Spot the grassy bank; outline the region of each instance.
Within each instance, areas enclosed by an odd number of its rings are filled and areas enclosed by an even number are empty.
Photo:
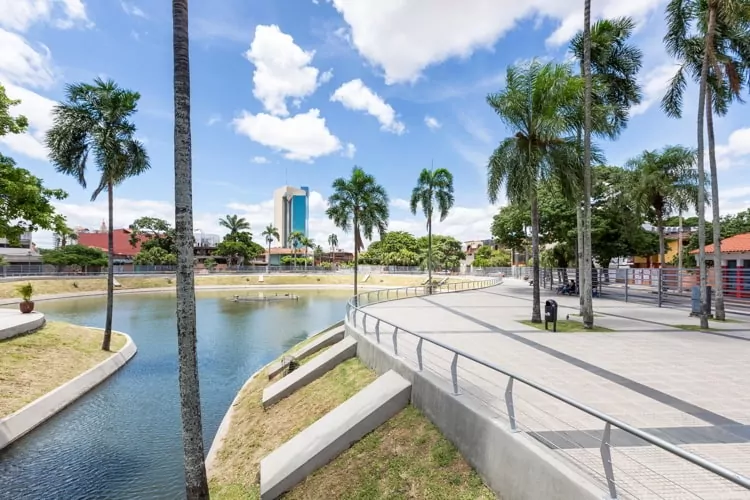
[[[412,407],[408,407],[395,417],[360,441],[332,462],[312,475],[284,497],[294,499],[368,499],[391,498],[434,499],[465,499],[496,498],[458,452],[420,412]],[[261,404],[262,390],[269,383],[266,374],[262,373],[243,389],[234,410],[227,434],[213,464],[210,485],[212,498],[229,500],[259,499],[259,463],[262,458],[375,380],[376,375],[357,359],[350,359],[316,381],[264,411]]]
[[[264,275],[264,282],[259,282],[259,275],[196,275],[196,285],[201,286],[282,285],[351,285],[353,277],[349,275],[321,275],[287,274],[285,275]],[[36,296],[71,293],[99,291],[106,291],[106,277],[98,278],[30,280]],[[175,287],[174,277],[145,277],[116,277],[121,286],[115,289],[142,289],[168,287]],[[366,283],[362,281],[364,277],[360,275],[360,283],[375,286],[413,286],[422,284],[425,280],[424,276],[372,275]],[[26,281],[0,282],[0,299],[13,298],[17,297],[16,288]],[[451,279],[449,282],[460,281],[459,279]]]
[[[0,417],[8,415],[72,379],[109,357],[112,353],[101,350],[102,331],[60,322],[49,322],[41,329],[33,333],[0,341]],[[121,349],[125,343],[125,336],[113,334],[112,343],[112,352]]]

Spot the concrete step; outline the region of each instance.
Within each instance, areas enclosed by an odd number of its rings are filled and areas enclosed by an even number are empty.
[[[341,341],[344,337],[344,330],[343,321],[342,321],[315,335],[316,338],[302,347],[270,365],[267,371],[269,380],[274,377],[286,369],[291,359],[300,361],[318,352],[323,349]]]
[[[298,389],[316,380],[342,362],[356,355],[357,343],[353,338],[347,337],[317,357],[276,382],[265,388],[263,392],[262,403],[265,408],[272,405],[293,393]]]
[[[288,491],[316,470],[324,466],[367,434],[378,427],[400,411],[409,403],[411,392],[411,384],[393,370],[387,372],[352,397],[268,455],[260,462],[260,478],[261,500],[273,500]]]

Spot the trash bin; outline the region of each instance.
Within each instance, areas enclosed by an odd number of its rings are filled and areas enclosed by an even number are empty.
[[[696,285],[691,287],[691,316],[701,316],[701,311],[700,286]],[[710,318],[712,315],[711,311],[712,297],[712,287],[707,285],[707,303],[708,307],[707,314]]]
[[[544,319],[545,327],[546,331],[548,323],[552,323],[553,327],[553,332],[556,332],[556,328],[558,309],[558,303],[554,300],[550,299],[545,301],[545,321]]]

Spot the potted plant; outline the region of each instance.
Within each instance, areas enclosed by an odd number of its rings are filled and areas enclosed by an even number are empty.
[[[17,287],[17,291],[23,300],[19,305],[20,311],[25,314],[30,313],[34,310],[34,303],[31,299],[34,291],[31,283],[27,283],[27,284]]]

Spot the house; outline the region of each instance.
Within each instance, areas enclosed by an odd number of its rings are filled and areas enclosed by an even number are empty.
[[[120,261],[120,263],[131,262],[134,257],[140,252],[141,246],[141,241],[137,242],[136,245],[132,245],[130,241],[132,231],[128,229],[115,229],[113,232],[113,251],[115,261]],[[98,248],[108,253],[108,232],[106,230],[93,232],[83,231],[78,233],[78,244],[89,247]]]
[[[742,233],[722,240],[720,245],[721,255],[721,264],[723,271],[723,286],[724,294],[742,298],[750,298],[750,233]],[[706,256],[706,260],[713,260],[714,244],[706,246],[705,250]],[[696,256],[699,252],[697,249],[689,252]]]
[[[691,236],[696,228],[684,227],[680,233],[680,227],[664,227],[665,239],[665,258],[664,267],[669,266],[673,261],[677,259],[680,247],[680,237],[682,240],[682,248],[685,248],[689,242]],[[650,256],[633,256],[632,261],[632,267],[637,268],[658,268],[663,267],[658,253]],[[649,226],[651,230],[656,231],[653,226]]]
[[[0,259],[6,262],[7,266],[11,266],[19,270],[26,266],[25,270],[31,272],[31,265],[39,265],[42,261],[41,256],[32,240],[32,233],[28,232],[20,236],[17,246],[11,246],[11,242],[5,238],[0,238]],[[7,273],[7,269],[3,271]]]

